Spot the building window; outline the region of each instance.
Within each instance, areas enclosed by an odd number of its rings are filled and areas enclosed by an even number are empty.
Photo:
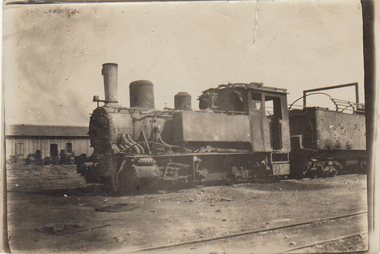
[[[66,152],[68,153],[72,153],[72,143],[66,143]]]
[[[24,144],[22,143],[16,143],[16,147],[15,150],[16,156],[20,156],[22,155],[23,157],[24,153]]]

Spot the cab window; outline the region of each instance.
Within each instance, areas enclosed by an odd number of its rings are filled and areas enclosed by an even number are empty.
[[[262,95],[263,94],[259,93],[252,92],[251,95],[251,100],[252,100],[251,104],[252,109],[257,110],[262,110]]]

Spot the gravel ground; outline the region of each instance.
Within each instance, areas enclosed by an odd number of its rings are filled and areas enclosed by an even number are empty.
[[[113,197],[100,185],[88,184],[77,174],[74,166],[62,166],[8,165],[8,210],[10,245],[13,253],[85,253],[124,253],[148,247],[215,237],[290,224],[351,213],[366,211],[366,176],[358,174],[337,176],[333,178],[285,180],[273,183],[250,183],[231,185],[207,186],[184,189],[159,190],[149,193],[142,193],[132,196]],[[320,243],[307,249],[307,252],[355,252],[367,249],[366,234],[353,238],[339,240],[328,243],[321,243],[321,236],[326,235],[326,228],[317,228],[305,230],[270,233],[244,239],[228,240],[211,244],[207,243],[175,249],[172,253],[218,253],[241,253],[263,253],[287,249],[315,242]],[[334,239],[333,235],[342,236],[349,231],[361,233],[367,231],[367,223],[365,217],[336,225],[327,239]],[[149,253],[166,252],[162,250]]]

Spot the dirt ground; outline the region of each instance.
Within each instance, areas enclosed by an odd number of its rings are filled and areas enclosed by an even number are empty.
[[[131,196],[111,197],[104,187],[95,184],[89,185],[77,174],[74,166],[8,165],[8,224],[11,249],[13,253],[126,253],[149,247],[216,237],[302,222],[322,218],[327,218],[344,214],[366,211],[366,176],[358,174],[336,176],[332,178],[310,179],[289,179],[271,183],[245,183],[233,185],[203,186],[186,189],[169,189]],[[173,250],[156,250],[148,253],[256,253],[277,252],[309,243],[332,239],[358,233],[365,233],[360,236],[313,247],[307,252],[356,251],[365,250],[367,246],[366,240],[367,224],[366,215],[358,219],[348,220],[329,225],[317,225],[313,228],[282,231],[192,246],[186,246]]]

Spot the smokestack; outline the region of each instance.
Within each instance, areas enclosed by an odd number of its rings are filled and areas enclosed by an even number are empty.
[[[105,104],[112,103],[118,103],[117,98],[117,75],[118,65],[114,63],[105,63],[107,64],[103,64],[102,74],[104,77],[105,100]]]

